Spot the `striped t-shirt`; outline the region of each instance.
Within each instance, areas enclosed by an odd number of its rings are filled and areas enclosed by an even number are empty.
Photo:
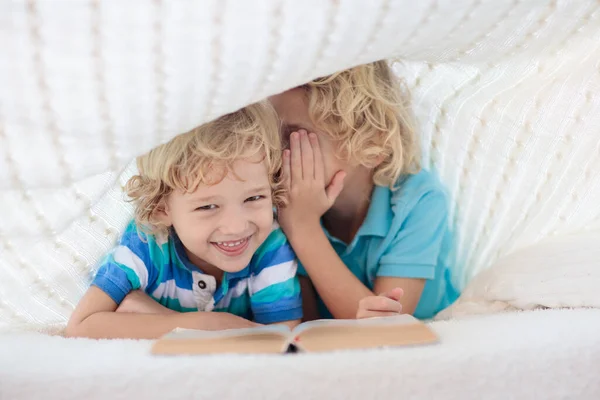
[[[140,289],[167,308],[180,312],[201,311],[213,311],[228,312],[264,324],[300,319],[302,315],[302,305],[299,282],[296,275],[297,263],[295,255],[282,230],[275,223],[271,233],[256,251],[247,267],[236,273],[225,272],[218,288],[214,277],[204,273],[190,262],[180,240],[173,231],[165,239],[138,231],[136,224],[132,221],[127,227],[118,245],[102,262],[92,284],[102,290],[119,305],[130,291]]]

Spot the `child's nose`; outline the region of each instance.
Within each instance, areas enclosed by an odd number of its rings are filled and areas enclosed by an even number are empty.
[[[245,233],[247,230],[248,224],[248,220],[241,209],[234,208],[236,209],[231,209],[222,216],[220,231],[224,234],[229,235],[235,235]]]

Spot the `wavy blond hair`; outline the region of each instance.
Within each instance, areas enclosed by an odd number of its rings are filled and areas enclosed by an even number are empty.
[[[281,183],[275,178],[281,166],[281,153],[279,133],[279,123],[275,111],[268,102],[259,102],[200,126],[186,133],[177,136],[170,141],[137,158],[138,174],[129,179],[125,187],[126,193],[135,204],[135,219],[138,227],[147,233],[164,234],[167,228],[156,219],[156,212],[161,209],[167,196],[174,191],[194,192],[200,184],[212,185],[221,181],[232,169],[234,161],[261,156],[267,167],[274,205],[283,204],[284,196]],[[221,178],[211,180],[208,175],[219,169],[223,171]]]
[[[338,72],[328,76],[316,79],[302,87],[306,91],[308,99],[308,113],[313,123],[338,143],[338,157],[350,162],[374,169],[374,184],[393,188],[402,176],[420,171],[420,149],[409,104],[409,96],[403,82],[396,78],[387,62],[383,60]]]

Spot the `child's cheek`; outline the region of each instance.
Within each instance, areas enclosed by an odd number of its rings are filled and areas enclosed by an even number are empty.
[[[273,212],[273,206],[272,202],[265,201],[260,207],[255,210],[255,222],[262,232],[267,232],[266,235],[271,231],[274,219]]]
[[[326,159],[324,163],[324,167],[325,187],[327,187],[331,181],[337,171],[338,171],[342,168],[337,166],[337,163],[330,159]]]

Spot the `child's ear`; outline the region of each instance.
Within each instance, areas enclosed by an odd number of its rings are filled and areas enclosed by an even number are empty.
[[[155,210],[153,214],[154,219],[164,225],[168,227],[172,226],[172,221],[171,214],[168,203],[163,199]]]

